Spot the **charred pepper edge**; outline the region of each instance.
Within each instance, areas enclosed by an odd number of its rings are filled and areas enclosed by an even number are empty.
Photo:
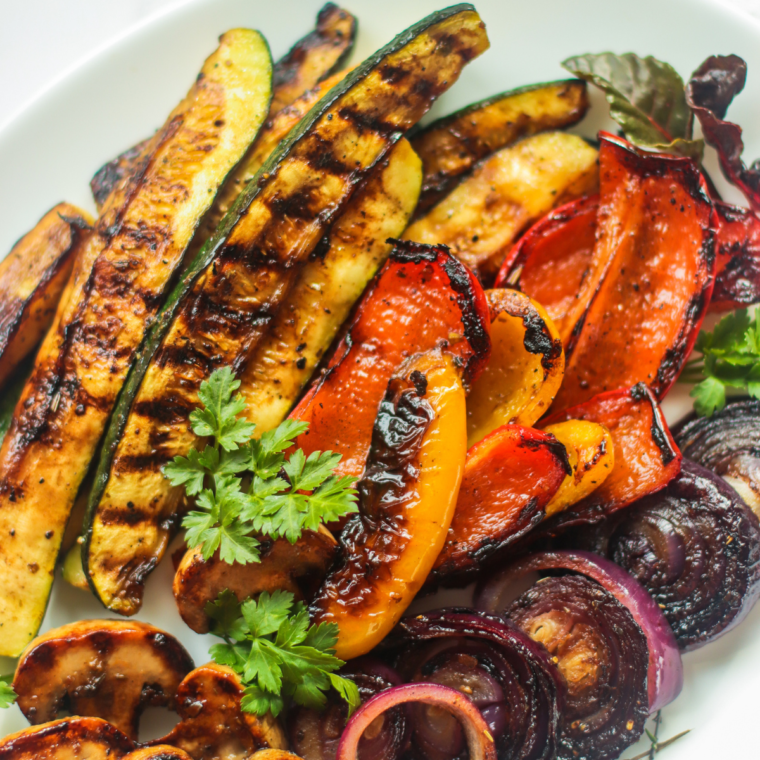
[[[486,302],[480,313],[478,309],[479,295],[474,285],[476,281],[470,270],[451,253],[448,246],[441,244],[432,246],[411,241],[388,238],[386,242],[395,246],[390,257],[401,263],[438,262],[448,278],[450,286],[457,295],[457,302],[461,313],[465,336],[474,351],[468,360],[464,370],[465,382],[471,383],[480,366],[490,356],[491,346],[490,334],[483,324],[491,322]]]
[[[164,306],[145,336],[118,396],[106,431],[84,520],[82,554],[84,572],[93,594],[101,601],[89,572],[89,552],[95,514],[109,479],[112,460],[125,428],[131,406],[147,370],[186,295],[222,247],[239,218],[262,191],[265,177],[275,172],[288,157],[291,149],[318,121],[324,113],[357,84],[364,79],[391,54],[403,48],[429,28],[461,13],[477,13],[471,3],[461,3],[431,14],[407,29],[369,57],[316,103],[308,113],[279,145],[232,205],[214,234],[202,247],[166,300]],[[403,135],[399,130],[395,135],[389,135],[385,151],[380,151],[374,166],[381,161]]]

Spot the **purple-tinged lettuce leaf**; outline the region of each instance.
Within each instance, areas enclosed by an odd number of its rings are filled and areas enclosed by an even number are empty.
[[[746,63],[738,55],[712,56],[706,59],[693,74],[686,87],[685,93],[686,101],[699,120],[706,142],[717,150],[722,170],[727,180],[740,189],[746,197],[754,211],[760,211],[760,161],[755,161],[748,169],[742,159],[743,148],[742,129],[738,125],[725,120],[727,110],[734,97],[743,89],[746,79]]]
[[[626,139],[640,147],[702,160],[703,141],[691,139],[691,114],[685,98],[683,80],[673,67],[650,56],[642,58],[632,53],[620,55],[607,52],[599,54],[589,54],[568,58],[561,64],[570,72],[602,89],[610,107],[610,116],[621,126]]]

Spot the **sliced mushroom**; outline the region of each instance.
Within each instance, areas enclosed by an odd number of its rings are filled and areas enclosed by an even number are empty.
[[[205,612],[206,604],[213,601],[227,588],[241,601],[265,591],[281,589],[292,592],[297,600],[311,601],[333,563],[338,547],[336,540],[328,530],[321,526],[319,532],[305,531],[299,541],[292,545],[285,539],[261,542],[261,562],[244,565],[224,563],[217,554],[205,561],[199,547],[188,550],[178,567],[173,584],[174,595],[182,618],[191,629],[199,633],[209,632],[209,619]]]
[[[31,724],[38,724],[53,720],[62,709],[80,716],[103,718],[131,738],[136,740],[140,715],[146,706],[165,706],[173,710],[178,686],[184,677],[194,666],[189,654],[175,638],[150,625],[137,622],[109,620],[79,621],[57,628],[35,639],[23,653],[16,670],[13,686],[18,696],[18,705]]]
[[[284,731],[278,721],[269,713],[261,718],[252,713],[242,712],[241,703],[244,689],[237,675],[229,668],[211,663],[195,669],[180,684],[177,694],[177,707],[181,720],[168,735],[151,743],[153,746],[167,744],[184,750],[195,760],[240,760],[248,757],[259,749],[287,749],[287,742]]]
[[[89,717],[72,717],[32,727],[10,735],[0,742],[0,760],[119,760],[129,755],[134,749],[134,744],[129,738],[109,723],[99,718]]]
[[[124,760],[192,760],[190,756],[183,750],[164,744],[148,747],[141,747],[128,755]]]
[[[120,760],[193,760],[182,750],[165,744],[135,749],[135,745],[128,737],[105,720],[91,717],[71,717],[43,724],[10,735],[0,742],[0,759],[5,760]],[[268,760],[279,760],[273,756]]]

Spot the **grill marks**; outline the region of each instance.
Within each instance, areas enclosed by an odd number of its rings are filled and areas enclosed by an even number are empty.
[[[172,408],[174,429],[158,447],[150,436],[142,440],[148,447],[123,455],[142,468],[150,461],[150,469],[160,477],[159,467],[178,453],[184,453],[195,439],[186,422],[196,403],[199,386],[219,365],[239,366],[262,338],[306,258],[320,240],[332,220],[350,197],[355,187],[397,139],[395,127],[392,136],[384,125],[381,132],[370,130],[358,114],[351,113],[331,120],[323,116],[313,134],[307,135],[297,147],[291,160],[282,164],[219,249],[212,263],[202,274],[182,304],[168,335],[158,350],[139,393],[113,466],[120,474],[129,472],[121,452],[132,448],[130,438],[137,437],[136,430],[166,424],[159,409]],[[352,165],[345,157],[352,148],[356,156]],[[158,386],[161,395],[151,395]]]
[[[133,539],[116,542],[98,516],[102,510],[121,509],[134,493],[146,494],[140,508],[152,510],[156,523],[177,508],[181,493],[164,480],[157,466],[177,454],[184,455],[196,441],[186,418],[165,424],[153,412],[179,397],[195,407],[200,384],[217,366],[229,365],[239,372],[259,344],[311,254],[358,187],[404,133],[427,111],[434,97],[454,83],[465,61],[488,47],[483,26],[474,11],[461,10],[450,15],[436,14],[439,23],[419,27],[399,38],[343,80],[317,114],[294,130],[247,188],[206,249],[202,251],[179,290],[172,314],[165,317],[168,326],[145,373],[128,417],[113,423],[123,430],[111,464],[109,476],[93,518],[88,559],[89,573],[103,602],[129,615],[140,608],[142,590],[126,601],[119,580],[105,566],[106,561],[116,566],[129,560]],[[145,524],[140,551],[162,556],[169,535],[158,526]],[[394,84],[384,80],[379,70],[387,65],[410,72]],[[445,49],[438,44],[441,31],[456,38]],[[114,559],[113,546],[124,546],[124,557]],[[150,470],[130,468],[131,464],[142,466],[151,461]]]
[[[423,162],[424,171],[423,190],[416,214],[421,216],[452,191],[456,185],[473,167],[478,161],[521,138],[543,131],[563,128],[580,120],[588,108],[585,81],[569,80],[523,88],[481,101],[436,121],[417,133],[412,139],[413,146]]]
[[[87,235],[92,221],[88,214],[67,203],[61,203],[46,213],[33,229],[18,241],[8,255],[0,264],[0,386],[4,383],[18,365],[38,344],[53,321],[58,303],[71,273],[76,255]]]
[[[299,94],[312,87],[333,72],[342,67],[352,51],[357,29],[356,19],[348,12],[329,2],[318,12],[316,28],[312,32],[297,42],[285,56],[276,63],[273,73],[273,86],[275,91],[272,103],[272,113],[277,112],[292,102]]]
[[[244,152],[267,114],[269,52],[259,33],[237,29],[223,36],[218,51],[205,62],[204,72],[141,155],[139,171],[115,188],[107,199],[97,224],[83,245],[53,325],[46,338],[0,452],[0,552],[6,561],[0,564],[0,617],[4,622],[0,654],[17,654],[38,629],[45,607],[60,542],[76,493],[87,471],[126,375],[201,216],[214,197],[208,190],[216,187]],[[14,543],[8,543],[9,528],[16,528]],[[235,121],[235,128],[224,131],[223,125]],[[28,565],[29,557],[34,557],[34,572]],[[51,530],[56,540],[45,538]],[[215,67],[220,60],[229,65]]]
[[[419,160],[406,140],[401,140],[393,149],[383,164],[374,171],[366,184],[356,191],[344,212],[312,252],[288,295],[287,304],[280,309],[253,353],[247,357],[241,379],[241,391],[248,404],[247,418],[262,430],[272,429],[284,419],[370,279],[390,253],[391,245],[387,240],[403,231],[414,208],[419,192],[421,169]]]

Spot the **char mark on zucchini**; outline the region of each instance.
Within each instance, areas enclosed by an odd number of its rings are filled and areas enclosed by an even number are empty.
[[[75,259],[84,243],[93,222],[89,214],[67,203],[59,203],[43,216],[33,229],[20,239],[0,264],[0,386],[4,385],[19,365],[36,348],[52,322],[59,302],[73,268]]]
[[[421,216],[452,191],[456,185],[482,158],[520,139],[540,132],[568,127],[582,119],[589,107],[586,83],[578,80],[566,80],[525,87],[496,95],[475,103],[430,124],[410,137],[413,147],[423,161],[423,189],[415,216]]]
[[[149,473],[126,469],[122,457],[153,453],[158,466],[179,454],[184,455],[197,442],[186,419],[163,430],[169,434],[159,448],[153,449],[151,435],[161,421],[137,413],[140,404],[149,400],[156,409],[167,398],[183,397],[195,406],[200,385],[216,367],[229,366],[238,374],[263,338],[309,256],[359,186],[411,126],[428,110],[435,98],[453,84],[465,64],[488,47],[483,24],[470,5],[463,4],[434,14],[400,35],[336,85],[281,144],[242,193],[208,243],[204,245],[169,298],[122,396],[106,439],[86,526],[84,565],[96,594],[110,608],[129,615],[139,610],[143,594],[132,583],[128,595],[114,568],[141,558],[162,556],[170,535],[159,526],[181,507],[181,492],[162,479],[156,467]],[[154,522],[136,537],[129,526],[104,526],[99,519],[102,510],[122,509],[129,499],[154,514]],[[390,86],[380,74],[386,64],[400,66],[411,73],[402,83]],[[326,169],[322,157],[327,145],[331,158]]]
[[[271,112],[276,113],[291,103],[299,96],[344,66],[353,49],[358,26],[356,18],[347,11],[328,1],[319,12],[315,29],[300,40],[275,64],[273,74],[273,84],[274,94]]]
[[[218,50],[207,59],[201,75],[145,151],[149,154],[140,171],[111,195],[94,229],[79,254],[52,326],[45,338],[0,451],[0,525],[0,550],[5,560],[0,566],[0,617],[3,621],[0,654],[16,655],[35,634],[44,614],[59,548],[78,489],[85,476],[125,378],[202,215],[213,200],[213,193],[252,141],[265,118],[271,95],[271,56],[262,35],[252,30],[233,30],[222,36]]]
[[[354,45],[357,29],[356,19],[348,12],[328,2],[318,13],[316,28],[298,41],[288,53],[275,63],[273,68],[272,97],[269,113],[270,120],[341,68],[349,57]],[[150,138],[138,143],[125,151],[99,169],[89,183],[99,212],[114,188],[141,169],[146,159],[146,150],[151,142]],[[223,211],[217,214],[212,208],[199,232],[207,231],[201,243],[213,232],[217,224],[242,189],[237,176],[232,176],[215,202],[215,207],[222,207]],[[239,168],[244,173],[247,162],[245,158]],[[253,145],[251,152],[255,154],[257,145]],[[257,167],[246,179],[255,174]]]

